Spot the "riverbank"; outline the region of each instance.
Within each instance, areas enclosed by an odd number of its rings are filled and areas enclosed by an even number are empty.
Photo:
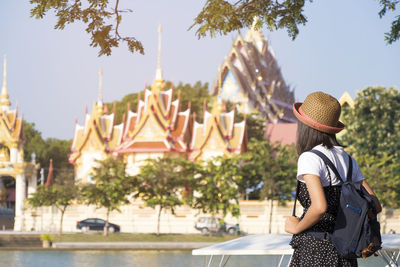
[[[105,236],[100,232],[64,234],[60,235],[56,234],[49,234],[53,245],[49,248],[43,248],[40,239],[40,234],[36,233],[10,233],[0,235],[0,250],[111,250],[192,250],[208,246],[213,244],[227,241],[239,237],[232,235],[215,235],[205,236],[198,234],[162,234],[158,235],[154,234],[140,234],[116,233]]]
[[[162,234],[158,235],[154,234],[146,234],[124,233],[115,233],[104,236],[102,232],[91,232],[86,234],[80,233],[64,234],[60,235],[56,234],[51,234],[53,242],[209,242],[223,242],[231,240],[236,238],[240,236],[234,235],[212,235],[190,234]]]

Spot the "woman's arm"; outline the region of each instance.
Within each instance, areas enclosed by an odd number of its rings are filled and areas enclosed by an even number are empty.
[[[289,233],[296,234],[300,233],[305,230],[309,228],[318,222],[322,216],[326,211],[327,207],[327,203],[321,182],[319,176],[313,175],[304,175],[303,177],[307,187],[311,200],[311,204],[304,217],[302,220],[292,216],[287,219],[285,225],[285,231]]]
[[[375,206],[377,213],[380,213],[382,211],[382,207],[379,200],[375,194],[372,189],[369,185],[366,180],[362,180],[361,183],[361,184],[367,191],[371,196]]]

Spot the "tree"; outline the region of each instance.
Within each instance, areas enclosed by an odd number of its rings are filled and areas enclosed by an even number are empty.
[[[383,206],[393,208],[400,208],[400,161],[394,160],[393,156],[388,156],[387,154],[380,156],[375,156],[366,154],[355,157],[360,167],[361,171],[368,183],[373,189]]]
[[[278,200],[281,202],[292,198],[292,193],[296,187],[297,154],[294,146],[290,145],[282,146],[278,143],[270,144],[269,140],[261,140],[252,139],[249,143],[249,152],[242,155],[242,159],[244,163],[245,168],[249,170],[248,172],[244,172],[243,180],[249,180],[262,185],[260,192],[261,198],[266,198],[270,200],[270,224],[269,232],[271,233],[273,202],[274,200]]]
[[[299,33],[298,25],[306,25],[307,19],[302,12],[307,1],[289,0],[280,1],[260,0],[239,0],[235,1],[219,0],[207,0],[201,12],[197,15],[191,28],[198,27],[196,34],[199,38],[209,34],[213,37],[217,34],[227,34],[245,27],[249,27],[253,22],[254,17],[259,18],[256,26],[261,27],[264,23],[272,31],[279,29],[287,29],[289,35],[293,40]],[[120,0],[113,1],[105,0],[55,0],[51,1],[43,0],[29,0],[32,5],[31,16],[37,19],[43,19],[49,11],[54,11],[57,18],[55,29],[63,30],[66,25],[80,21],[87,25],[86,32],[92,36],[90,46],[100,48],[99,55],[111,55],[112,48],[118,47],[120,43],[126,42],[130,52],[139,52],[144,55],[144,49],[142,43],[133,37],[120,36],[119,27],[122,21],[122,14],[134,12],[130,9],[119,9]],[[388,45],[400,39],[400,15],[396,15],[393,20],[390,31],[384,35]],[[382,18],[390,11],[394,12],[400,3],[396,0],[379,0],[381,8],[378,14]]]
[[[258,140],[260,141],[265,140],[265,130],[267,123],[268,123],[266,119],[261,117],[258,113],[251,113],[246,116],[246,128],[248,141],[253,139]],[[244,114],[242,113],[237,113],[237,117],[236,121],[240,121],[244,119]]]
[[[86,184],[82,186],[82,198],[86,203],[95,205],[99,208],[103,207],[107,210],[106,215],[106,224],[104,228],[104,235],[108,235],[109,217],[110,212],[115,210],[120,212],[119,206],[129,203],[128,195],[132,190],[132,186],[135,185],[134,181],[134,177],[127,175],[125,171],[125,166],[122,160],[116,159],[112,157],[109,157],[103,161],[98,161],[98,166],[94,168],[94,173],[92,178],[95,182],[92,184]]]
[[[382,202],[383,206],[398,207],[400,198],[400,156],[399,152],[400,148],[400,93],[396,88],[368,87],[358,93],[354,101],[354,108],[344,109],[343,120],[346,126],[346,130],[340,141],[344,143],[355,157],[360,167],[363,174]]]
[[[346,126],[346,130],[341,139],[344,144],[348,146],[355,155],[372,155],[377,156],[387,154],[394,157],[396,159],[400,159],[400,134],[400,92],[395,88],[391,88],[387,89],[383,87],[368,87],[363,90],[358,92],[357,96],[354,101],[354,108],[346,109],[343,115],[343,120]]]
[[[59,235],[62,235],[63,220],[66,209],[73,203],[73,201],[79,197],[79,191],[78,187],[74,183],[73,176],[73,172],[63,171],[65,172],[60,172],[56,178],[56,183],[49,187],[43,185],[39,185],[36,192],[29,198],[28,197],[28,201],[33,207],[50,206],[56,206],[61,213],[60,222]]]
[[[240,216],[239,197],[238,180],[240,177],[238,173],[239,169],[237,165],[232,166],[228,158],[221,157],[217,157],[204,163],[201,175],[196,176],[196,183],[194,200],[192,204],[193,208],[201,210],[204,213],[210,214],[213,218],[222,211],[224,218],[229,212],[235,217]]]
[[[99,56],[104,55],[111,55],[111,49],[119,46],[119,42],[126,42],[128,46],[129,51],[133,52],[137,51],[144,55],[144,49],[142,43],[133,37],[129,37],[121,36],[119,32],[119,27],[122,20],[122,13],[132,12],[131,9],[119,9],[119,0],[114,1],[102,0],[90,0],[86,1],[80,0],[55,0],[51,1],[43,0],[30,0],[30,3],[35,6],[31,10],[31,16],[41,20],[49,11],[54,11],[58,20],[54,28],[62,31],[68,23],[69,24],[80,21],[87,25],[86,32],[91,35],[91,41],[90,46],[100,48]]]
[[[36,160],[43,168],[48,165],[49,160],[53,158],[54,169],[54,173],[56,177],[59,171],[72,171],[73,165],[69,164],[68,159],[68,155],[70,152],[71,140],[62,140],[54,138],[43,139],[41,133],[35,128],[35,124],[24,121],[23,124],[23,132],[25,140],[24,143],[24,161],[31,161],[33,152],[36,156]],[[46,172],[48,171],[46,168]]]
[[[192,85],[185,83],[180,82],[176,87],[174,91],[176,98],[180,91],[180,100],[181,110],[187,109],[189,101],[191,106],[191,114],[195,113],[197,122],[203,120],[204,110],[204,102],[207,104],[206,108],[211,108],[212,102],[213,97],[209,93],[208,87],[208,83],[203,83],[200,81],[198,81]]]
[[[160,219],[162,210],[170,210],[174,215],[174,208],[184,204],[183,196],[184,196],[186,190],[193,186],[194,176],[196,175],[198,167],[195,164],[180,158],[162,158],[149,160],[146,165],[142,166],[139,174],[137,175],[138,179],[138,191],[136,196],[141,198],[145,202],[146,206],[154,208],[158,206],[159,207],[157,220],[157,236],[160,232]]]
[[[31,161],[32,152],[36,154],[36,159],[43,167],[42,163],[45,163],[45,161],[41,162],[42,158],[43,158],[42,154],[45,148],[45,142],[42,137],[40,132],[36,129],[35,128],[35,123],[31,123],[27,122],[24,119],[23,124],[23,134],[25,139],[24,148],[24,160],[27,161]],[[47,160],[46,163],[48,162]]]
[[[286,29],[290,38],[295,39],[299,32],[298,25],[305,25],[307,21],[303,11],[306,2],[312,2],[312,0],[307,1],[289,0],[280,1],[260,0],[239,0],[235,1],[217,0],[207,0],[202,10],[194,20],[195,22],[190,28],[198,27],[196,33],[199,38],[208,34],[212,37],[218,34],[227,34],[245,27],[249,27],[254,22],[254,18],[257,17],[256,27],[261,27],[265,24],[269,30]],[[400,15],[396,15],[392,23],[390,32],[385,33],[385,39],[389,45],[400,39]],[[379,0],[381,7],[379,14],[380,18],[384,17],[388,11],[395,11],[399,4],[398,0]]]

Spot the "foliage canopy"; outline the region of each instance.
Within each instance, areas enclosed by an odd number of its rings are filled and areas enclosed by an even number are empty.
[[[114,1],[102,0],[55,0],[51,1],[45,0],[30,0],[30,3],[34,6],[31,10],[31,16],[41,20],[49,11],[54,11],[58,20],[53,28],[63,30],[67,24],[75,23],[76,21],[80,21],[87,25],[85,31],[92,36],[90,46],[100,48],[99,55],[111,55],[112,48],[118,47],[121,42],[126,42],[130,52],[139,52],[144,55],[144,49],[141,42],[132,37],[121,36],[119,32],[119,27],[122,20],[122,13],[132,12],[131,9],[119,9],[119,0]]]
[[[73,173],[64,170],[58,173],[57,177],[55,179],[56,183],[49,187],[43,185],[39,185],[36,192],[32,196],[28,198],[28,202],[34,207],[49,206],[56,206],[61,212],[59,233],[61,236],[62,232],[63,219],[65,211],[68,207],[73,204],[73,201],[79,198],[79,189],[74,183]]]
[[[343,116],[343,120],[346,125],[346,130],[341,140],[345,145],[349,146],[355,155],[382,155],[387,154],[399,159],[400,143],[400,93],[396,88],[372,87],[368,87],[363,90],[358,92],[357,96],[354,101],[354,108],[349,109],[345,109]]]
[[[115,210],[120,212],[119,206],[129,203],[128,196],[132,189],[132,185],[134,185],[135,178],[126,174],[125,170],[125,166],[122,160],[116,159],[109,157],[102,161],[98,161],[98,166],[94,168],[93,178],[94,184],[87,184],[83,185],[81,191],[83,200],[88,204],[93,204],[100,208],[103,207],[107,210],[106,224],[104,230],[104,235],[108,235],[109,213]]]
[[[306,3],[313,0],[285,0],[281,1],[259,0],[237,0],[233,1],[223,0],[207,0],[204,6],[189,29],[197,27],[196,34],[199,38],[208,34],[213,37],[218,34],[226,34],[251,25],[255,16],[259,19],[256,26],[260,27],[265,24],[272,31],[279,29],[286,29],[289,35],[293,39],[299,34],[298,26],[306,24],[307,20],[303,10]],[[91,37],[90,46],[100,48],[99,55],[111,55],[112,48],[118,47],[120,43],[126,42],[130,52],[145,53],[142,43],[134,37],[121,36],[119,29],[122,19],[122,13],[132,13],[132,9],[123,9],[119,7],[121,1],[97,0],[29,0],[32,5],[31,16],[41,20],[48,12],[53,11],[58,20],[54,28],[62,30],[66,25],[80,21],[86,24],[86,31]],[[396,15],[393,21],[389,32],[385,33],[385,39],[389,45],[400,38],[400,15]],[[396,0],[379,0],[380,8],[378,15],[382,18],[389,12],[395,12],[400,2]]]
[[[136,196],[141,198],[147,206],[154,208],[158,206],[159,207],[158,214],[157,235],[160,231],[160,218],[162,210],[170,210],[174,215],[174,209],[178,206],[183,205],[185,201],[183,197],[186,193],[185,191],[191,190],[193,186],[194,177],[198,171],[199,167],[197,164],[180,158],[160,158],[158,159],[148,160],[146,165],[142,166],[140,172],[137,176],[138,180],[138,188]]]
[[[400,92],[395,88],[373,87],[368,87],[358,93],[354,103],[354,108],[344,109],[343,120],[346,125],[346,130],[341,140],[348,148],[356,158],[363,174],[376,193],[383,205],[387,207],[399,207],[400,199],[400,156],[399,152],[400,148]]]

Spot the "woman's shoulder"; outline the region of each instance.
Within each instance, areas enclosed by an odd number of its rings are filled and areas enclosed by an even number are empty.
[[[298,161],[299,164],[304,163],[308,163],[312,162],[317,163],[323,160],[316,154],[310,151],[305,151],[299,156]],[[322,152],[318,146],[317,146],[312,149],[318,150]]]
[[[312,161],[313,162],[317,163],[317,162],[322,164],[323,163],[323,159],[318,155],[317,154],[312,152],[312,150],[316,150],[326,155],[329,159],[333,160],[335,156],[333,155],[336,155],[340,157],[343,157],[348,154],[345,151],[343,147],[339,146],[335,146],[329,149],[326,147],[322,145],[317,145],[311,150],[304,152],[299,156],[299,160],[298,161],[299,163],[303,162],[304,163]]]

